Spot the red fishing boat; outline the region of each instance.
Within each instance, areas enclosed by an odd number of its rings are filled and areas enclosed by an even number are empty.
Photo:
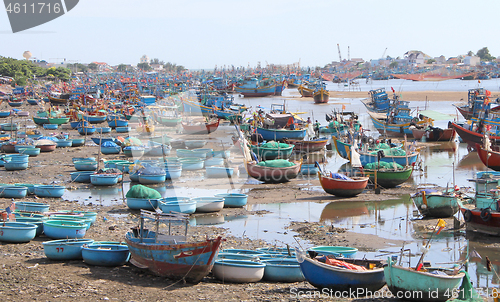
[[[500,213],[496,210],[492,210],[489,208],[468,208],[460,204],[460,210],[463,215],[464,219],[466,223],[466,229],[472,231],[495,236],[500,236]]]
[[[496,171],[500,171],[500,148],[497,146],[492,146],[490,150],[486,150],[481,144],[476,143],[475,147],[477,151],[479,157],[484,165],[491,169],[492,169]]]
[[[369,177],[353,177],[344,179],[331,177],[324,175],[320,172],[318,172],[319,180],[323,189],[326,193],[341,197],[352,197],[357,195],[363,192],[366,187],[368,183]]]
[[[452,128],[448,128],[444,129],[437,127],[430,127],[430,129],[420,128],[422,129],[414,128],[410,128],[412,132],[413,136],[416,140],[421,140],[424,136],[425,134],[426,140],[427,141],[451,141],[455,139],[456,135],[456,130]]]
[[[470,147],[475,148],[476,143],[477,144],[481,144],[482,142],[483,134],[478,132],[467,129],[462,126],[452,122],[451,125],[456,131],[458,135],[462,138],[463,141],[467,143]],[[490,136],[489,138],[492,145],[495,145],[500,144],[500,136]]]
[[[181,123],[185,133],[190,134],[208,134],[213,132],[217,130],[219,123],[220,119],[219,119],[207,122],[200,122],[193,124],[191,124],[183,122]]]
[[[313,93],[313,98],[315,103],[327,103],[329,100],[329,91],[323,88],[322,88],[315,90]]]

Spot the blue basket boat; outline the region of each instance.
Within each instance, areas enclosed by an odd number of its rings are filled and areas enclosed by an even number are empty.
[[[40,148],[32,147],[18,147],[20,148],[16,148],[18,153],[20,154],[27,155],[31,157],[34,157],[40,154],[41,150]]]
[[[81,138],[77,139],[72,139],[72,147],[76,147],[83,146],[85,144],[85,140],[84,138]]]
[[[49,130],[55,130],[57,129],[59,125],[57,124],[43,124],[43,128]]]
[[[43,232],[43,221],[45,221],[41,218],[35,217],[16,217],[16,222],[21,222],[26,223],[33,224],[37,226],[36,232],[36,236],[38,236],[42,234]]]
[[[97,161],[93,161],[88,160],[84,161],[80,161],[74,162],[74,166],[77,171],[93,171],[97,170],[98,165]]]
[[[81,127],[84,126],[88,126],[88,122],[86,121],[72,121],[74,122],[70,122],[70,125],[72,129],[76,129]]]
[[[131,131],[131,127],[116,127],[115,129],[117,133],[127,133]]]
[[[121,150],[121,148],[120,146],[112,147],[105,147],[101,146],[101,153],[104,154],[119,154]]]
[[[130,255],[129,249],[127,245],[103,244],[90,244],[92,245],[82,246],[82,257],[85,263],[92,265],[101,266],[119,266],[123,265],[129,261]]]
[[[248,199],[248,195],[244,194],[236,193],[223,193],[219,194],[215,194],[215,198],[216,197],[224,198],[224,207],[242,207],[246,205]]]
[[[52,185],[40,185],[35,187],[35,195],[39,197],[51,197],[58,198],[62,197],[64,193],[66,188],[64,186]]]
[[[95,133],[96,132],[96,128],[92,126],[85,126],[81,127],[78,127],[77,129],[79,134],[82,135],[91,135]]]
[[[33,224],[21,222],[4,222],[0,224],[0,241],[7,242],[12,242],[17,243],[28,242],[35,238],[37,229],[37,225]]]
[[[96,127],[96,133],[99,134],[106,134],[111,132],[112,128],[110,127]]]
[[[184,142],[186,147],[189,149],[202,148],[208,142],[205,140],[185,140]]]
[[[85,217],[91,219],[91,222],[92,224],[95,223],[97,215],[97,212],[81,211],[60,211],[64,213],[66,213],[65,212],[69,214],[82,214],[84,218]]]
[[[164,183],[166,180],[166,174],[139,174],[138,181],[139,179],[139,183],[144,184],[153,184]]]
[[[178,163],[170,162],[166,162],[165,165],[166,179],[176,179],[181,177],[182,171],[182,164]]]
[[[71,179],[72,182],[85,183],[90,183],[91,181],[90,176],[96,172],[92,171],[78,171],[76,172],[72,172],[70,173]]]
[[[0,111],[0,118],[4,118],[7,117],[11,115],[11,111]]]
[[[82,223],[86,224],[85,225],[87,231],[90,227],[92,223],[91,219],[83,216],[74,215],[70,215],[58,214],[56,215],[51,215],[48,220],[54,220],[73,221]]]
[[[17,162],[21,162],[28,163],[29,161],[29,155],[21,154],[13,154],[11,155],[10,156],[10,161]]]
[[[47,204],[35,202],[16,202],[15,204],[16,210],[20,211],[29,212],[38,212],[43,213],[48,211],[50,206]]]
[[[26,170],[28,167],[28,162],[9,161],[4,163],[4,166],[7,171],[22,170]]]
[[[233,168],[225,167],[219,167],[213,166],[211,167],[206,167],[206,174],[207,178],[227,178],[232,176],[234,172],[234,170]]]
[[[192,199],[193,202],[194,200],[197,204],[196,211],[205,213],[208,212],[217,212],[221,210],[224,206],[224,200],[223,198],[213,197],[197,197]]]
[[[91,139],[96,145],[100,145],[106,142],[115,142],[118,140],[112,137],[105,137],[101,138],[97,137],[92,137]]]
[[[73,157],[72,160],[73,163],[81,161],[96,161],[96,158],[94,157]]]
[[[129,176],[130,180],[133,182],[139,182],[139,173],[130,173]]]
[[[128,207],[133,210],[138,210],[142,209],[147,210],[153,210],[157,208],[158,206],[159,199],[155,199],[135,198],[131,198],[127,197],[126,199]]]
[[[196,210],[196,205],[197,205],[196,201],[192,201],[190,197],[168,197],[162,199],[158,202],[158,206],[164,213],[168,213],[172,211],[177,212],[188,214],[193,214]]]
[[[262,262],[266,264],[263,279],[268,281],[275,282],[300,282],[306,280],[302,272],[299,264],[297,260],[293,258],[277,258],[275,259],[262,260]]]
[[[212,157],[205,160],[205,167],[218,166],[220,166],[224,164],[224,159],[221,157]]]
[[[194,158],[201,159],[199,158],[205,159],[209,150],[207,149],[196,149],[192,150],[182,149],[177,149],[176,152],[177,156],[183,158]]]
[[[182,169],[188,171],[203,169],[204,165],[204,160],[200,158],[182,158],[179,160],[182,165]]]
[[[57,261],[66,260],[78,260],[82,259],[82,246],[86,244],[91,244],[95,241],[92,239],[63,239],[59,240],[55,240],[43,242],[43,246],[46,257],[52,260],[59,260]]]
[[[43,226],[44,224],[44,232],[47,237],[54,239],[72,239],[83,238],[86,232],[87,226],[84,222],[80,222],[67,220],[53,220],[49,219],[44,221]]]
[[[22,198],[26,197],[28,189],[27,187],[15,186],[2,186],[4,187],[0,187],[0,196],[7,198]]]
[[[91,174],[90,177],[91,183],[96,186],[111,186],[117,184],[119,180],[121,175],[115,174]]]
[[[65,147],[71,147],[72,145],[72,140],[58,140],[56,143],[56,145],[58,148]]]
[[[358,250],[357,248],[340,246],[316,246],[308,249],[308,251],[312,251],[322,255],[328,256],[343,257],[352,258],[356,254]]]

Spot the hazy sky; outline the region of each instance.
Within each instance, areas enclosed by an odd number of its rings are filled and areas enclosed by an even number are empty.
[[[408,1],[404,0],[308,0],[176,0],[81,0],[76,7],[64,15],[50,22],[26,31],[12,34],[6,11],[0,12],[0,55],[22,59],[23,51],[30,50],[34,57],[52,62],[58,62],[65,58],[69,61],[87,63],[94,61],[105,62],[114,65],[123,63],[136,65],[143,54],[181,65],[191,69],[212,68],[216,65],[255,66],[259,60],[264,67],[267,63],[286,64],[300,61],[302,66],[323,66],[332,61],[338,61],[337,42],[340,46],[342,58],[347,58],[349,45],[351,58],[378,59],[384,53],[393,57],[402,57],[407,50],[420,50],[433,57],[442,55],[450,57],[487,47],[493,56],[500,56],[500,40],[497,35],[500,24],[495,14],[500,11],[500,0],[467,1],[463,0]]]

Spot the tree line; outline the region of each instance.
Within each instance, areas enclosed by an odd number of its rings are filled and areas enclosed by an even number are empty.
[[[44,68],[39,66],[28,60],[19,60],[0,56],[0,75],[10,77],[14,79],[12,85],[25,86],[29,80],[39,78],[54,79],[58,79],[65,82],[70,80],[71,72],[68,68],[58,67]]]

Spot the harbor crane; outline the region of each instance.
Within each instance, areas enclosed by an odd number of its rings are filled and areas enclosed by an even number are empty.
[[[381,58],[384,59],[385,58],[386,50],[387,52],[387,47],[386,47],[383,53]]]
[[[339,44],[337,44],[339,58],[339,62],[342,62],[342,60],[340,48]]]

